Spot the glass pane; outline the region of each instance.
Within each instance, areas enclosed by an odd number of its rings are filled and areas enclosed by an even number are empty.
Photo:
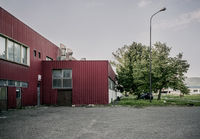
[[[8,59],[12,61],[15,59],[13,59],[14,53],[14,43],[13,42],[8,40],[8,45],[7,43],[8,51]]]
[[[21,82],[21,86],[24,87],[28,87],[28,83],[26,82]]]
[[[15,86],[15,81],[11,80],[8,80],[8,86]]]
[[[27,64],[27,48],[26,47],[22,47],[22,57],[21,55],[22,59],[22,63],[24,64]]]
[[[36,50],[34,50],[34,57],[36,57]]]
[[[20,56],[20,45],[15,43],[14,46],[14,58],[15,62],[21,63],[20,58],[21,54]]]
[[[72,82],[71,81],[73,80],[69,79],[63,79],[63,87],[73,88],[72,87]]]
[[[62,70],[53,70],[53,78],[61,78],[62,76]]]
[[[112,83],[112,90],[116,89],[115,88],[115,85],[113,81]]]
[[[20,87],[20,82],[19,81],[15,81],[15,86]]]
[[[111,89],[111,81],[112,80],[108,79],[109,83],[109,89]]]
[[[0,36],[0,57],[2,58],[6,58],[5,53],[5,38],[4,38]]]
[[[53,79],[53,88],[58,88],[62,87],[61,84],[61,79]]]
[[[63,78],[71,78],[72,77],[71,73],[73,72],[70,70],[63,70]]]
[[[0,80],[0,85],[6,86],[7,84],[6,85],[6,80]]]
[[[6,99],[7,98],[7,94],[6,89],[5,87],[0,87],[0,99]]]
[[[21,98],[21,96],[20,89],[16,89],[16,98]]]

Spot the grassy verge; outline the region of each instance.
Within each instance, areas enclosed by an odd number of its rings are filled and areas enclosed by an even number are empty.
[[[172,95],[162,95],[163,100],[165,98],[169,98],[180,99],[193,100],[200,100],[200,94],[196,94],[198,95],[184,95],[183,97]]]
[[[137,100],[138,99],[131,97],[127,97],[129,98],[122,98],[118,105],[127,106],[127,105],[132,106],[200,106],[200,102],[193,102],[188,100],[172,99],[167,99],[155,100],[157,99],[152,100],[151,104],[149,100],[145,100],[141,99]]]

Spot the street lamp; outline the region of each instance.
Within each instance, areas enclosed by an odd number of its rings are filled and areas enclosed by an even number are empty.
[[[167,9],[165,7],[163,8],[151,16],[150,21],[150,103],[151,101],[151,23],[153,16],[162,11],[165,11]]]

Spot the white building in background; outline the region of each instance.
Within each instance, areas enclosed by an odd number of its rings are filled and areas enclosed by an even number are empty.
[[[190,93],[189,94],[191,95],[196,94],[200,94],[200,77],[189,77],[191,78],[186,78],[185,80],[186,86],[190,89]],[[167,89],[161,90],[166,93],[164,94],[171,95],[169,94],[175,95],[179,95],[181,94],[180,90],[174,90],[170,88]]]
[[[187,86],[188,86],[190,90],[190,94],[192,95],[193,94],[200,94],[200,77],[189,77],[191,78],[186,78],[185,82]]]

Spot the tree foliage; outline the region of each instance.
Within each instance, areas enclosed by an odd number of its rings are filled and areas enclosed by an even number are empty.
[[[116,67],[118,85],[118,89],[122,91],[128,91],[135,94],[139,97],[140,93],[145,92],[149,92],[150,74],[150,61],[149,54],[150,52],[149,47],[143,45],[139,43],[134,42],[129,46],[125,46],[119,49],[113,54],[114,60],[109,62]],[[156,92],[159,91],[159,95],[158,99],[160,99],[161,91],[163,88],[167,88],[169,87],[174,89],[178,89],[186,93],[188,92],[187,88],[183,82],[186,77],[184,75],[187,71],[190,65],[188,64],[186,60],[182,60],[183,53],[179,53],[176,57],[170,57],[171,48],[167,47],[165,43],[164,44],[157,42],[152,49],[152,57],[151,62],[152,68],[151,73],[152,87],[152,91]]]

